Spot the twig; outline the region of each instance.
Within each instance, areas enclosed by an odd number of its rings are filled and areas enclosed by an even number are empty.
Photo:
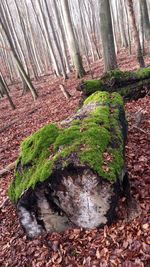
[[[66,99],[67,99],[68,101],[71,96],[67,90],[65,89],[64,85],[60,84],[59,87]]]
[[[5,206],[9,199],[7,196],[6,198],[0,206],[0,210]]]
[[[0,177],[1,177],[5,174],[9,172],[10,174],[11,172],[15,167],[16,165],[16,161],[15,161],[11,163],[4,168],[5,169],[0,170]]]
[[[131,128],[131,129],[134,128],[142,132],[143,133],[150,135],[148,134],[150,133],[148,133],[144,130],[140,128],[135,125],[134,124]]]
[[[17,119],[14,120],[0,129],[0,133],[1,133],[14,124],[19,120]]]

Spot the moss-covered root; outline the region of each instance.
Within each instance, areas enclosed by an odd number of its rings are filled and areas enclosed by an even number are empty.
[[[123,72],[119,70],[115,70],[107,72],[100,80],[90,80],[84,81],[79,84],[77,88],[77,90],[82,91],[85,96],[88,96],[92,94],[96,91],[106,91],[111,92],[115,91],[120,93],[123,97],[128,98],[131,96],[131,98],[134,98],[134,93],[131,92],[134,90],[134,85],[136,82],[135,91],[135,97],[136,97],[138,89],[141,90],[142,86],[142,80],[143,82],[143,87],[147,84],[144,80],[148,80],[148,84],[150,84],[150,68],[142,68],[134,72]],[[140,96],[140,92],[138,95]],[[131,86],[131,91],[130,89]]]
[[[108,92],[96,92],[85,100],[83,106],[69,122],[68,126],[60,129],[54,124],[47,125],[26,139],[22,144],[14,179],[9,189],[9,195],[12,201],[16,202],[24,191],[30,188],[34,188],[37,184],[47,180],[51,182],[51,176],[55,170],[63,171],[69,164],[73,164],[75,166],[87,166],[96,173],[100,177],[112,183],[116,182],[124,166],[124,134],[126,131],[126,124],[124,114],[123,101],[120,95],[116,93],[109,94]]]

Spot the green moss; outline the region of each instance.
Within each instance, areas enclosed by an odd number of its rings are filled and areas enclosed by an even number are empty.
[[[111,94],[111,104],[114,105],[118,105],[123,106],[123,100],[120,94],[114,92],[114,93]]]
[[[98,103],[102,105],[107,104],[109,105],[110,103],[110,94],[107,92],[103,92],[99,91],[101,92],[96,92],[94,93],[90,96],[84,101],[84,105],[86,105],[90,103]]]
[[[130,85],[123,88],[122,89],[123,84],[128,83],[128,80],[130,80],[132,85],[132,82],[136,81],[141,79],[142,80],[150,78],[150,68],[141,68],[136,71],[132,72],[126,71],[125,72],[118,70],[118,69],[107,72],[101,80],[89,80],[85,81],[83,85],[81,85],[81,88],[86,95],[88,96],[92,94],[96,91],[107,91],[111,90],[113,86],[113,82],[111,81],[115,80],[115,85],[119,86],[116,89],[114,86],[114,90],[117,90],[119,87],[119,94],[120,92],[122,96],[126,96],[126,92],[130,89],[127,88],[131,86]],[[111,85],[112,82],[112,86]]]
[[[150,78],[150,68],[141,68],[136,71],[135,72],[135,76],[139,79],[143,79]]]
[[[23,168],[23,172],[18,170],[15,173],[15,178],[11,185],[9,189],[9,195],[11,199],[12,199],[15,203],[23,191],[30,187],[34,187],[36,184],[38,182],[46,180],[49,176],[51,172],[52,162],[48,160],[52,152],[52,147],[50,150],[50,147],[54,142],[59,133],[59,129],[54,124],[50,124],[45,126],[26,139],[25,140],[22,144],[19,159],[20,165],[21,163],[21,168]]]
[[[84,88],[83,86],[84,90],[83,91],[88,95],[90,95],[96,91],[103,91],[104,84],[102,80],[86,80],[88,81],[84,81]]]
[[[125,72],[122,71],[118,69],[114,70],[112,70],[107,72],[104,77],[104,80],[109,80],[113,78],[115,78],[117,80],[130,78],[132,76],[132,72],[125,71]]]
[[[120,96],[116,93],[110,94],[106,92],[96,92],[84,101],[84,109],[87,104],[87,111],[92,103],[96,103],[95,107],[89,113],[87,117],[84,116],[83,119],[74,121],[69,128],[59,129],[53,124],[47,125],[25,140],[22,144],[19,160],[19,164],[21,165],[21,170],[18,165],[15,175],[15,178],[9,189],[9,197],[16,203],[22,192],[31,187],[34,188],[38,182],[42,182],[51,177],[52,172],[61,160],[61,168],[65,168],[69,163],[69,159],[70,155],[75,154],[81,164],[86,164],[100,176],[110,181],[114,182],[122,169],[123,163],[123,140],[119,122],[119,109],[123,107],[123,102]],[[107,163],[107,169],[104,168],[104,152],[110,153],[112,156],[112,161]],[[115,144],[115,147],[112,149],[111,143]]]
[[[22,143],[21,148],[21,162],[24,166],[25,165],[32,162],[34,160],[38,158],[44,158],[50,155],[49,154],[48,147],[52,144],[53,144],[55,140],[59,133],[59,131],[55,124],[50,124],[45,126],[35,133],[29,137]]]

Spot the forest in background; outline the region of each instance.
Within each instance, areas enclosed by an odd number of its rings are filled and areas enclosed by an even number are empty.
[[[149,18],[150,6],[150,2],[146,0],[142,1],[121,0],[101,1],[92,0],[84,1],[74,0],[76,1],[41,1],[15,1],[3,0],[0,4],[0,8],[1,16],[0,21],[1,25],[0,34],[0,53],[1,85],[11,84],[19,80],[23,82],[23,95],[26,91],[30,90],[35,100],[37,97],[37,93],[31,81],[32,79],[36,80],[43,75],[48,75],[63,76],[64,80],[68,78],[71,71],[76,71],[76,76],[81,78],[85,75],[85,70],[91,72],[91,64],[104,57],[104,71],[117,68],[116,54],[123,48],[127,48],[129,55],[136,51],[138,61],[140,66],[144,66],[143,55],[150,52],[150,22]],[[6,92],[13,109],[15,106],[8,92],[9,88]],[[4,92],[1,88],[1,98]]]
[[[86,0],[81,1],[49,0],[37,0],[19,1],[1,0],[0,5],[0,94],[0,153],[1,169],[15,161],[18,155],[21,141],[40,127],[51,122],[59,122],[74,113],[80,100],[80,92],[75,91],[77,84],[83,79],[100,78],[105,71],[118,68],[124,71],[129,71],[150,65],[149,53],[150,35],[150,1],[112,0],[108,1]],[[67,231],[61,234],[56,233],[48,234],[30,241],[26,237],[18,222],[14,208],[7,196],[8,185],[13,178],[13,172],[11,168],[0,180],[0,220],[1,241],[0,263],[4,266],[42,266],[99,266],[148,267],[150,263],[150,245],[149,234],[150,224],[149,209],[150,201],[149,176],[150,154],[149,139],[150,135],[149,112],[150,98],[148,94],[142,99],[128,102],[125,107],[129,125],[128,143],[126,147],[126,157],[130,179],[132,196],[136,199],[138,208],[131,219],[125,208],[125,199],[121,198],[117,215],[117,221],[110,226],[103,229],[91,230],[76,229]],[[69,15],[71,22],[70,31],[73,31],[73,45],[70,46],[68,29],[66,25],[63,8],[68,1]],[[109,40],[107,39],[109,27],[104,32],[105,18],[109,21],[108,16],[110,14],[112,26],[111,52],[109,48]],[[71,96],[67,100],[64,93],[60,90],[60,83]],[[106,16],[106,11],[104,2],[109,3],[110,11]],[[105,13],[104,22],[100,21]],[[11,107],[9,107],[8,100],[10,101]],[[114,44],[113,48],[112,39]]]

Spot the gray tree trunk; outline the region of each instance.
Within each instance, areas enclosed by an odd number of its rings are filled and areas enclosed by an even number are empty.
[[[139,64],[140,67],[144,67],[145,65],[141,47],[139,35],[136,23],[136,21],[133,5],[133,1],[131,0],[127,0],[127,1],[129,12],[131,19],[132,26],[133,30],[134,40],[136,47],[136,52],[137,60]]]
[[[105,72],[112,70],[117,68],[117,63],[115,51],[114,41],[112,25],[112,21],[111,17],[110,6],[109,0],[100,0],[100,24],[102,43],[103,51],[103,55],[105,68]]]
[[[76,70],[76,77],[79,78],[83,77],[85,73],[85,71],[82,64],[82,60],[77,43],[76,41],[74,32],[72,23],[69,9],[68,0],[61,0],[62,8],[64,19],[65,25],[67,32],[68,36],[67,41],[68,39],[68,44],[72,60]]]
[[[16,108],[9,94],[8,86],[7,85],[1,73],[0,74],[0,87],[3,93],[6,94],[7,97],[12,108],[13,109],[15,109]]]
[[[145,33],[145,37],[148,43],[148,51],[150,55],[150,22],[149,17],[147,4],[146,0],[141,0],[139,1],[141,8],[142,14],[143,20],[142,18],[143,22],[143,26]]]
[[[36,91],[33,85],[32,84],[30,79],[26,73],[20,61],[16,52],[12,41],[2,20],[0,16],[0,24],[7,38],[8,42],[10,46],[14,57],[16,62],[17,67],[20,73],[30,90],[34,100],[36,100],[37,96],[38,96]]]

